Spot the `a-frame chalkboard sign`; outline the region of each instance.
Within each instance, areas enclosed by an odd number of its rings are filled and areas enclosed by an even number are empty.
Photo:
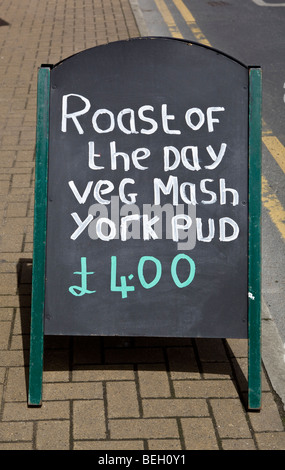
[[[249,338],[248,409],[259,409],[261,400],[260,303],[261,131],[261,70],[257,67],[249,67],[214,49],[183,40],[147,37],[112,43],[83,51],[53,66],[41,66],[38,75],[38,99],[31,334],[29,405],[41,405],[44,335],[68,335]]]

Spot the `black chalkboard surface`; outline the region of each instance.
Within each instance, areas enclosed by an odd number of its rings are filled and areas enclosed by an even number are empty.
[[[150,336],[247,338],[248,197],[248,68],[235,60],[215,50],[185,41],[165,38],[139,38],[96,47],[79,53],[54,66],[50,73],[50,114],[47,217],[45,312],[44,334]]]

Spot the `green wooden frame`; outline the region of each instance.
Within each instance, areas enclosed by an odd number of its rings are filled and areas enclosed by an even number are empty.
[[[44,313],[45,279],[46,239],[46,226],[48,159],[49,123],[49,106],[50,84],[50,68],[42,66],[38,72],[37,109],[36,161],[35,176],[35,197],[34,220],[33,261],[32,292],[31,319],[30,356],[29,379],[29,388],[28,405],[40,406],[42,398],[43,353],[44,333]]]
[[[248,408],[254,410],[259,410],[261,407],[261,153],[261,137],[262,127],[261,120],[262,112],[261,108],[262,98],[262,80],[261,69],[257,67],[253,67],[249,69],[249,192],[249,228],[248,232],[249,236],[248,255]]]
[[[249,198],[248,261],[248,304],[248,408],[252,410],[259,410],[261,406],[261,114],[262,88],[261,69],[253,66],[249,71]],[[43,66],[38,70],[37,124],[36,153],[35,194],[33,267],[32,292],[31,323],[29,382],[29,389],[28,404],[32,406],[40,406],[42,401],[43,353],[44,345],[44,309],[45,287],[46,235],[47,188],[48,168],[49,116],[50,82],[50,66]]]

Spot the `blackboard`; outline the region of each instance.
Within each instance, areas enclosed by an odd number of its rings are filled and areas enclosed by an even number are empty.
[[[38,73],[33,262],[28,405],[41,406],[45,335],[99,335],[248,338],[248,409],[260,410],[261,404],[261,128],[262,77],[260,67],[245,65],[212,48],[181,40],[152,37],[114,43],[84,51],[54,66],[42,65]]]
[[[50,74],[50,115],[46,255],[45,334],[151,336],[247,338],[248,203],[248,68],[230,57],[211,49],[184,41],[162,38],[140,38],[96,47],[74,55],[53,67]]]

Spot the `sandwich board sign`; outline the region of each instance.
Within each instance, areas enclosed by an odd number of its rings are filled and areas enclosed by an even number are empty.
[[[246,66],[217,50],[187,41],[167,38],[145,37],[95,47],[74,55],[53,66],[41,66],[38,75],[38,100],[33,272],[29,405],[40,405],[44,335],[150,336],[164,337],[249,338],[249,408],[260,408],[260,182],[261,74],[259,68]]]

